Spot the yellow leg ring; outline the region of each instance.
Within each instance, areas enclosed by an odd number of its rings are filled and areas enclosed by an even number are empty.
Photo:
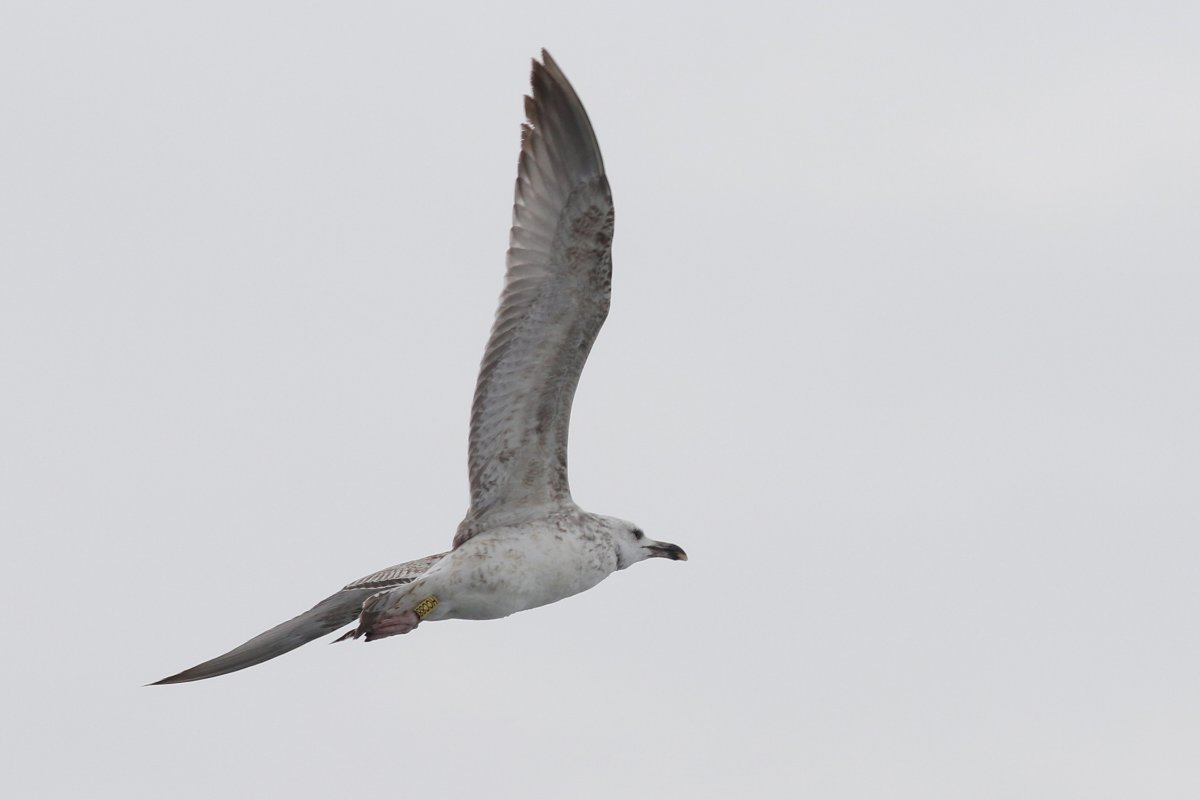
[[[430,595],[416,605],[414,609],[419,618],[424,619],[439,603],[438,598],[434,595]]]

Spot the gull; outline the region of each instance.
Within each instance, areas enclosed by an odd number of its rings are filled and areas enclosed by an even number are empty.
[[[449,619],[493,620],[552,603],[594,587],[612,573],[651,558],[688,559],[679,545],[648,539],[639,527],[621,519],[584,512],[572,501],[567,472],[568,427],[573,398],[584,363],[609,310],[611,290],[611,245],[615,221],[611,195],[595,133],[577,94],[549,53],[542,49],[541,62],[532,61],[532,94],[526,97],[505,280],[496,317],[481,364],[471,411],[468,462],[471,504],[453,539],[451,550],[386,568],[349,584],[308,611],[253,638],[224,654],[155,683],[172,684],[211,678],[259,664],[357,621],[357,625],[335,641],[364,638],[369,641],[414,631],[420,623]]]

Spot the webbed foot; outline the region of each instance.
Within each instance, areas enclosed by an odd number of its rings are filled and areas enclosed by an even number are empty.
[[[410,609],[395,615],[382,616],[372,622],[371,626],[364,634],[368,642],[394,635],[406,634],[416,629],[422,618],[414,611]]]

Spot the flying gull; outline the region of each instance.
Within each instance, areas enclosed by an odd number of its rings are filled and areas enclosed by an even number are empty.
[[[572,501],[567,474],[568,427],[572,402],[582,368],[610,306],[614,209],[601,155],[590,121],[574,89],[545,49],[540,63],[532,62],[532,96],[527,95],[504,286],[474,393],[469,438],[470,508],[456,532],[451,550],[384,569],[349,584],[306,612],[259,635],[227,653],[157,682],[167,684],[207,679],[259,664],[356,621],[358,625],[337,640],[365,637],[367,641],[414,631],[421,622],[449,619],[495,619],[549,604],[591,588],[612,573],[649,558],[687,559],[678,545],[651,540],[630,521],[584,512]]]

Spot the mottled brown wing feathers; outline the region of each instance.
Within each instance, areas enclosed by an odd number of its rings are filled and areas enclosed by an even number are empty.
[[[482,362],[472,409],[469,455],[471,509],[455,541],[456,546],[470,537],[488,517],[503,510],[570,502],[566,449],[571,406],[580,373],[609,308],[611,281],[612,202],[599,148],[586,113],[574,90],[551,57],[543,50],[543,61],[532,64],[532,97],[527,97],[504,287],[494,325]]]

